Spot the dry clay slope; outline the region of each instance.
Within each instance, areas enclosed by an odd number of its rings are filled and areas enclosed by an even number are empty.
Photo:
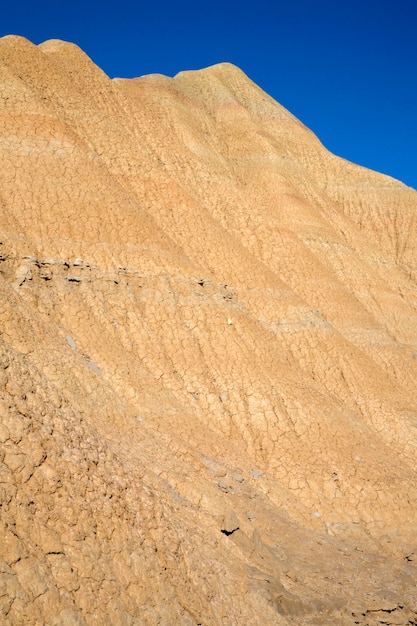
[[[394,180],[343,161],[327,152],[314,135],[235,67],[226,64],[169,78],[155,75],[133,80],[111,80],[74,45],[54,40],[35,46],[20,37],[0,39],[0,146],[1,320],[0,611],[5,624],[214,624],[417,624],[416,568],[417,318],[417,193]]]

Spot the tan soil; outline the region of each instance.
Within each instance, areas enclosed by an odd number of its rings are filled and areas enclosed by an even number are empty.
[[[417,624],[417,471],[417,192],[390,178],[351,164],[329,153],[309,130],[229,63],[169,78],[157,75],[132,80],[110,79],[80,50],[69,42],[49,41],[37,47],[21,37],[0,39],[0,623],[13,625],[82,626],[103,625],[336,625]]]

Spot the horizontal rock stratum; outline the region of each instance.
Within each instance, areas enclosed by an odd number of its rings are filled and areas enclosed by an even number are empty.
[[[132,80],[110,79],[75,45],[55,40],[36,45],[12,35],[0,40],[0,331],[0,622],[9,625],[85,626],[96,625],[319,625],[417,624],[417,192],[399,182],[331,155],[310,131],[232,65],[226,63],[168,78],[157,74]]]

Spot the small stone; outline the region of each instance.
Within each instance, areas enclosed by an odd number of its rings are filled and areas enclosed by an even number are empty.
[[[66,340],[68,344],[72,349],[76,349],[76,344],[72,337],[69,335],[67,335],[66,338]]]
[[[230,535],[235,531],[239,529],[239,521],[236,514],[233,510],[227,510],[224,515],[221,530],[225,534]]]
[[[85,358],[83,359],[86,365],[91,369],[98,375],[101,376],[101,371],[99,367],[92,361],[87,358]]]

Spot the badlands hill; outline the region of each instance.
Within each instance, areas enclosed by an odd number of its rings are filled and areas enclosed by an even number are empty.
[[[395,180],[357,166],[330,154],[310,131],[232,65],[224,64],[167,78],[156,74],[132,80],[110,79],[75,45],[51,40],[38,46],[14,36],[0,39],[0,331],[0,623],[8,625],[77,626],[106,625],[255,626],[417,624],[417,192]]]

